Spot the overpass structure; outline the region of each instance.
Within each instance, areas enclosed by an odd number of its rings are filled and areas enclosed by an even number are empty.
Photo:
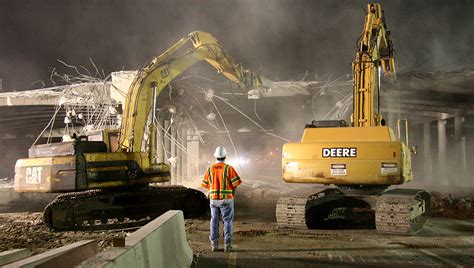
[[[257,99],[249,99],[245,92],[238,92],[227,84],[192,80],[173,83],[159,99],[160,136],[162,143],[159,149],[159,160],[171,163],[174,183],[181,183],[200,176],[203,156],[207,147],[214,147],[209,138],[217,134],[249,142],[260,136],[270,133],[290,139],[298,139],[304,127],[303,121],[308,122],[315,118],[348,118],[351,109],[352,82],[348,79],[328,81],[293,81],[275,82],[274,87]],[[472,174],[474,145],[474,70],[456,70],[425,73],[410,72],[398,75],[396,83],[383,85],[381,106],[389,125],[396,126],[396,118],[406,118],[410,121],[411,139],[419,146],[420,160],[415,160],[415,169],[428,180],[434,180],[434,184],[447,185],[452,183],[449,178],[456,170],[456,185],[460,187],[473,186],[468,174]],[[12,177],[14,162],[17,158],[25,157],[28,147],[40,136],[39,142],[58,140],[65,134],[74,132],[83,134],[88,131],[104,128],[117,128],[120,123],[120,115],[127,90],[136,72],[132,71],[113,72],[111,82],[85,83],[33,90],[4,93],[0,94],[0,147],[7,152],[0,169],[0,177]],[[224,105],[217,111],[216,103]],[[276,145],[284,141],[276,139]],[[299,117],[303,120],[291,120]]]

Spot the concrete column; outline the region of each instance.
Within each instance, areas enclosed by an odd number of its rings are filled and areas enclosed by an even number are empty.
[[[200,143],[198,135],[194,130],[188,131],[187,148],[188,152],[187,159],[187,169],[188,185],[191,186],[198,187],[200,183],[199,184],[199,179],[202,175],[199,171],[199,164],[200,162],[199,157]]]
[[[171,142],[169,136],[170,138],[171,133],[170,124],[170,120],[166,119],[165,118],[164,125],[164,129],[167,131],[163,134],[165,134],[164,145],[164,162],[168,164],[169,166],[169,161],[171,149]],[[167,182],[166,185],[171,185],[171,182]],[[172,172],[172,168],[170,164],[170,172],[171,170]]]
[[[170,135],[171,133],[170,140],[170,153],[171,153],[170,157],[172,160],[170,161],[171,171],[171,184],[176,185],[177,183],[177,161],[176,163],[177,157],[177,150],[176,143],[177,133],[177,129],[175,125],[177,123],[174,123],[170,129]]]
[[[467,164],[466,163],[466,145],[464,131],[464,124],[465,118],[457,115],[454,119],[454,131],[455,151],[454,149],[455,154],[454,158],[455,162],[454,166],[455,170],[457,186],[461,187],[469,185],[464,180],[467,178],[466,173]]]
[[[167,119],[165,119],[164,122],[164,126],[163,126],[166,132],[164,134],[164,161],[165,163],[169,163],[168,159],[170,158],[171,144],[170,138],[169,137],[171,134],[170,125],[170,121]]]
[[[164,143],[165,137],[163,128],[165,120],[164,119],[163,115],[160,113],[158,117],[159,122],[161,126],[162,127],[158,126],[157,129],[157,136],[158,134],[157,143],[157,149],[158,151],[157,156],[157,161],[160,163],[165,162],[164,153]]]
[[[180,167],[181,171],[180,184],[185,180],[187,180],[188,173],[187,172],[187,154],[184,152],[182,152],[181,157],[181,165]],[[187,151],[187,139],[188,141],[187,131],[188,131],[186,126],[183,126],[180,133],[181,137],[181,143],[184,148],[182,149],[185,151]]]
[[[423,125],[423,144],[422,153],[424,168],[424,178],[421,179],[425,183],[429,182],[428,183],[433,181],[432,162],[432,158],[433,158],[432,154],[431,145],[431,126],[430,122],[424,122]]]
[[[437,126],[438,138],[438,179],[439,185],[447,185],[447,170],[446,172],[447,167],[446,146],[447,145],[446,132],[446,120],[440,119],[437,122],[438,128]]]
[[[176,183],[177,185],[181,185],[182,177],[182,162],[183,154],[181,146],[176,146],[176,155],[177,159],[176,164]],[[182,145],[181,136],[182,126],[180,126],[177,128],[176,135],[176,141],[180,144]]]

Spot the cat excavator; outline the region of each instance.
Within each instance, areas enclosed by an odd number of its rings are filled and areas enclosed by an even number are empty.
[[[351,126],[343,120],[314,121],[306,126],[301,142],[284,144],[282,152],[282,168],[284,181],[290,183],[305,183],[327,185],[324,190],[309,188],[281,197],[277,202],[276,211],[277,225],[281,228],[304,228],[319,229],[372,227],[383,233],[412,235],[419,231],[429,216],[430,206],[430,194],[424,190],[396,188],[388,189],[393,185],[400,185],[412,180],[411,153],[416,153],[416,147],[408,148],[408,121],[398,119],[398,138],[390,127],[386,126],[380,110],[380,90],[382,77],[392,81],[395,77],[394,50],[380,4],[368,4],[368,8],[363,31],[359,39],[356,56],[352,64],[353,78],[353,113]],[[405,143],[401,141],[400,126],[405,129]]]
[[[121,126],[119,130],[102,130],[100,141],[83,138],[74,141],[35,145],[29,149],[29,158],[17,160],[15,171],[14,189],[18,192],[63,193],[46,206],[43,217],[46,224],[56,230],[91,230],[125,228],[143,225],[170,209],[183,210],[185,217],[199,217],[207,211],[208,201],[204,194],[196,190],[178,186],[151,186],[150,183],[170,182],[170,167],[164,163],[157,163],[157,143],[156,138],[157,124],[155,118],[157,96],[173,79],[198,62],[206,61],[220,73],[243,89],[254,90],[262,89],[271,82],[238,64],[210,33],[196,31],[183,38],[149,63],[146,67],[139,70],[127,93]]]

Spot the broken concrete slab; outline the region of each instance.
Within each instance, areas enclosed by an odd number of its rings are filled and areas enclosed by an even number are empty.
[[[23,259],[27,257],[31,256],[32,252],[28,249],[24,248],[22,249],[15,249],[2,252],[0,252],[0,265],[4,265]]]
[[[73,267],[79,264],[83,261],[97,254],[99,250],[98,247],[98,242],[94,240],[84,240],[78,242],[55,249],[36,255],[14,262],[4,266],[5,268],[22,267]]]
[[[120,247],[115,247],[100,253],[96,256],[81,263],[79,267],[189,267],[193,260],[193,253],[188,243],[186,236],[184,218],[182,211],[173,210],[167,212],[125,238],[125,245]]]

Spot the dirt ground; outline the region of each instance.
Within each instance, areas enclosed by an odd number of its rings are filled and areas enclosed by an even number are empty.
[[[372,267],[393,266],[422,267],[444,266],[472,267],[474,263],[474,220],[463,220],[440,218],[430,219],[420,233],[412,237],[376,234],[375,230],[299,230],[277,229],[274,221],[260,219],[257,215],[248,213],[236,203],[236,218],[234,224],[234,252],[230,254],[222,252],[210,252],[209,241],[209,215],[196,219],[185,220],[188,241],[195,255],[195,267],[312,267],[316,264],[331,267],[349,266],[354,267]],[[16,248],[29,248],[36,254],[84,239],[97,239],[102,250],[110,247],[114,237],[124,237],[132,231],[76,232],[57,232],[49,230],[42,222],[40,213],[8,213],[0,214],[0,251]]]
[[[125,237],[129,231],[121,231],[81,232],[58,232],[50,230],[42,221],[42,213],[38,212],[22,212],[20,213],[6,213],[0,214],[0,252],[13,249],[26,248],[30,248],[34,255],[52,249],[82,240],[95,239],[100,241],[99,246],[102,250],[112,246],[112,238]]]
[[[242,187],[237,195],[235,208],[236,212],[234,230],[234,240],[237,247],[241,246],[253,248],[266,248],[268,243],[278,245],[283,241],[290,244],[284,246],[290,247],[294,244],[290,238],[295,237],[299,239],[336,240],[342,238],[344,242],[354,238],[351,232],[347,233],[346,230],[333,232],[329,231],[316,232],[312,231],[305,232],[289,230],[280,230],[276,228],[274,211],[279,192],[276,188],[260,183],[254,183]],[[18,205],[22,203],[17,201],[14,207],[10,207],[7,213],[0,213],[0,252],[18,248],[30,248],[34,254],[40,253],[45,251],[85,239],[95,239],[100,241],[99,245],[102,250],[111,247],[113,238],[124,237],[135,230],[114,230],[91,232],[57,232],[51,230],[42,223],[42,212],[13,212],[11,211],[25,211],[25,207]],[[454,197],[448,194],[435,193],[433,213],[435,217],[445,217],[461,219],[474,219],[474,214],[471,197]],[[209,214],[198,219],[186,220],[186,228],[189,242],[195,255],[198,257],[209,253]],[[33,207],[29,201],[30,206],[26,206],[32,210],[41,211],[41,207]],[[367,230],[369,234],[373,234],[373,230]],[[354,233],[359,234],[360,230]],[[248,241],[253,241],[250,245]]]
[[[420,232],[413,236],[387,235],[378,233],[374,230],[299,230],[277,229],[274,223],[247,221],[238,217],[235,222],[234,237],[234,249],[232,253],[216,252],[210,252],[208,239],[209,221],[201,220],[187,221],[188,233],[188,238],[196,256],[196,262],[194,267],[339,267],[474,267],[474,220],[464,220],[440,218],[432,218],[428,221]]]

